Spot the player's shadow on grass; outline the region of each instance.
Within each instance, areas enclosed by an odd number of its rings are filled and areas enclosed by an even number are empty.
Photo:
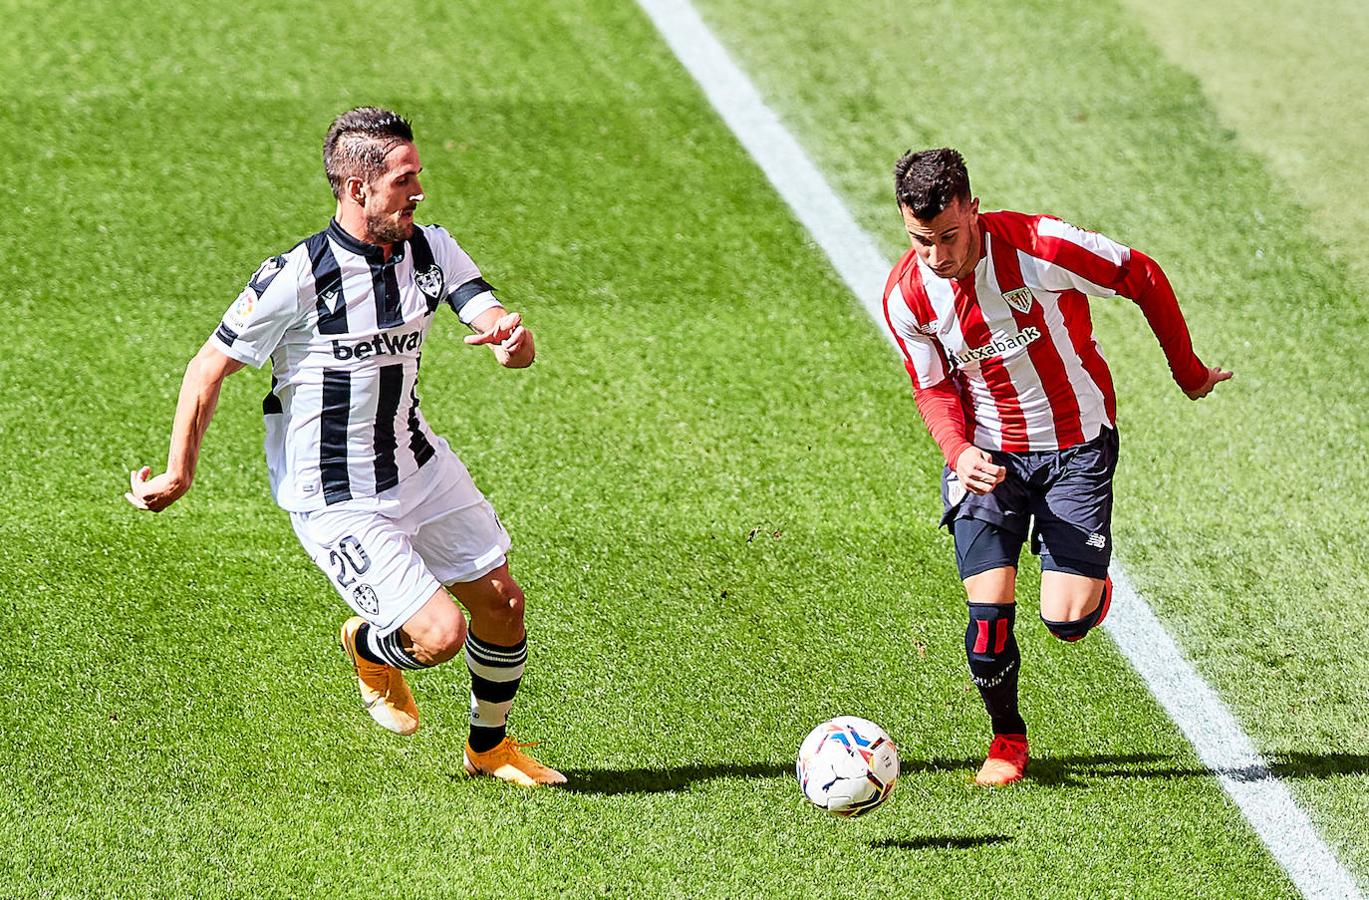
[[[574,793],[605,795],[633,793],[657,793],[683,790],[700,781],[722,778],[773,778],[783,776],[793,776],[793,766],[776,764],[715,764],[711,765],[693,765],[656,769],[643,768],[616,770],[587,769],[565,771],[567,782],[562,789]]]
[[[784,763],[691,765],[663,768],[566,770],[568,782],[562,789],[574,793],[601,795],[662,793],[687,789],[698,782],[721,778],[772,778],[792,775],[793,767]],[[1096,779],[1164,779],[1209,777],[1214,773],[1200,765],[1178,761],[1174,756],[1142,752],[1137,754],[1089,754],[1034,758],[1028,771],[1028,781],[1051,786],[1080,786]],[[1229,770],[1221,773],[1240,780],[1255,781],[1271,776],[1285,779],[1324,778],[1345,774],[1369,774],[1369,754],[1313,753],[1285,753],[1268,756],[1268,769]],[[922,772],[956,772],[971,776],[982,762],[981,758],[903,760],[902,773],[906,775]],[[983,838],[930,837],[897,844],[902,849],[930,849],[944,846],[957,847],[956,841],[973,840],[995,843],[1011,839],[1000,835]]]
[[[1369,754],[1325,753],[1309,753],[1293,752],[1272,754],[1267,757],[1272,774],[1280,777],[1297,778],[1322,778],[1340,775],[1369,774]]]
[[[988,845],[1010,842],[1014,839],[1010,835],[994,834],[978,836],[928,836],[911,839],[886,839],[870,842],[870,847],[878,849],[918,850],[972,849]]]
[[[1028,780],[1054,786],[1076,786],[1098,778],[1123,779],[1127,778],[1162,779],[1209,777],[1215,773],[1201,765],[1181,762],[1169,755],[1145,753],[1141,754],[1105,754],[1050,756],[1033,759],[1028,770]],[[1257,781],[1271,777],[1286,779],[1326,778],[1338,775],[1369,774],[1369,754],[1291,752],[1266,756],[1267,768],[1255,767],[1223,770],[1219,773],[1240,781]],[[904,760],[902,767],[903,773],[950,771],[974,772],[983,761],[976,758],[936,758],[928,760]]]

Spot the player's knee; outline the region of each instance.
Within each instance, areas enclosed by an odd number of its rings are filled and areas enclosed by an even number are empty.
[[[412,655],[425,665],[434,666],[452,659],[460,653],[465,643],[467,629],[465,616],[453,608],[452,614],[428,625],[421,634],[415,636]]]
[[[507,625],[517,625],[522,623],[524,615],[525,597],[520,587],[511,580],[495,580],[489,611],[492,617]]]
[[[1104,571],[1102,581],[1096,588],[1096,596],[1092,598],[1076,597],[1076,602],[1091,602],[1095,605],[1088,613],[1078,614],[1078,605],[1072,608],[1066,597],[1054,596],[1048,599],[1044,582],[1047,573],[1043,573],[1042,620],[1050,632],[1059,639],[1069,642],[1081,640],[1088,632],[1102,623],[1107,614],[1111,602],[1112,588],[1111,582]],[[1075,612],[1076,618],[1056,620],[1046,617],[1047,608],[1056,614]]]
[[[1055,637],[1068,642],[1074,642],[1083,638],[1098,622],[1100,616],[1101,604],[1094,611],[1078,619],[1063,621],[1055,621],[1042,616],[1042,620],[1046,627]]]

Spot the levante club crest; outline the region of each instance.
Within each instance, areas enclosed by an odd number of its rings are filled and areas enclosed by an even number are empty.
[[[424,271],[415,274],[415,283],[422,293],[432,301],[440,301],[445,283],[444,275],[440,267],[435,263]]]

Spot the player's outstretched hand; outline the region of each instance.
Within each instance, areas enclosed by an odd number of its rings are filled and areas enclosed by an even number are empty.
[[[124,495],[126,500],[136,508],[157,512],[164,509],[184,494],[189,487],[166,472],[150,479],[151,467],[144,466],[131,472],[131,489]]]
[[[969,492],[982,495],[991,492],[1006,476],[1006,468],[995,463],[989,453],[979,447],[969,447],[962,452],[956,461],[955,472],[960,482]]]
[[[1198,400],[1209,394],[1214,388],[1217,383],[1233,378],[1233,372],[1225,370],[1215,366],[1209,366],[1207,372],[1207,378],[1202,386],[1194,390],[1184,391],[1190,399]]]
[[[473,345],[490,344],[499,362],[506,367],[519,368],[532,364],[534,353],[532,335],[521,323],[521,315],[515,311],[499,317],[492,326],[483,331],[464,337],[465,343]]]

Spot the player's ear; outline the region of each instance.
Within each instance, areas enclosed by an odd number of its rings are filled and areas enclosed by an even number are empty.
[[[359,178],[354,176],[346,179],[344,186],[344,190],[347,197],[357,204],[364,207],[366,194],[365,183]]]
[[[979,211],[979,197],[973,197],[969,206],[969,214],[972,216],[977,215]]]

